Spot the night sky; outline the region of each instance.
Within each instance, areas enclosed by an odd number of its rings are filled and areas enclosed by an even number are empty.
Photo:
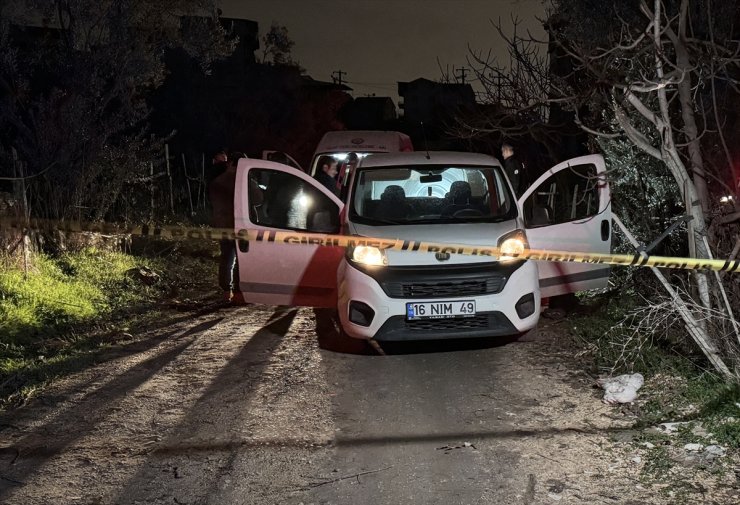
[[[274,21],[286,26],[291,37],[295,42],[293,56],[313,79],[331,81],[332,71],[341,70],[347,73],[344,78],[354,90],[355,97],[374,93],[379,96],[390,96],[396,100],[396,82],[412,80],[422,76],[437,81],[441,76],[437,59],[450,69],[466,65],[469,45],[476,49],[501,51],[501,42],[490,21],[500,18],[508,25],[512,13],[523,21],[520,27],[544,37],[543,31],[536,18],[544,15],[543,0],[220,0],[224,16],[250,19],[260,23],[260,37]]]

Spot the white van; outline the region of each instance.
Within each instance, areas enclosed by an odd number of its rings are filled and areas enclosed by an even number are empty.
[[[239,160],[235,201],[235,230],[288,230],[407,240],[407,249],[386,251],[370,246],[347,248],[240,241],[238,254],[241,289],[247,302],[336,308],[344,335],[380,341],[521,335],[537,326],[541,297],[606,286],[610,268],[600,265],[536,262],[501,257],[455,255],[443,250],[421,253],[413,250],[416,241],[495,246],[514,252],[526,247],[606,253],[610,251],[611,209],[603,157],[594,154],[559,164],[540,177],[517,202],[499,161],[487,155],[445,152],[410,152],[367,156],[352,174],[346,205],[307,174],[284,165],[251,159]]]

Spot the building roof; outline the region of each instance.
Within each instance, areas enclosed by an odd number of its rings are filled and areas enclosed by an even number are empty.
[[[303,81],[303,86],[306,87],[334,89],[345,91],[352,91],[352,88],[344,84],[338,84],[334,82],[329,82],[316,80],[309,76],[303,75],[302,77]]]

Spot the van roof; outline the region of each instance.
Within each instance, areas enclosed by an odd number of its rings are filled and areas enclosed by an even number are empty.
[[[344,130],[346,131],[332,131],[328,132],[323,136],[316,149],[315,153],[340,152],[346,151],[365,152],[393,152],[400,151],[405,144],[410,145],[410,138],[401,132],[392,131]]]
[[[473,165],[496,166],[501,167],[501,163],[494,157],[489,155],[477,153],[444,151],[429,151],[427,159],[427,151],[374,154],[362,159],[360,163],[361,168],[392,166],[407,164],[416,165]]]

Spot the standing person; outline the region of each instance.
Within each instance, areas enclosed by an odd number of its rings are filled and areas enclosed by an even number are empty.
[[[223,148],[213,154],[211,168],[206,171],[204,175],[204,183],[207,189],[210,188],[211,182],[226,170],[228,163],[227,149]],[[213,215],[213,207],[211,199],[207,197],[205,204],[206,212],[205,221],[210,222]]]
[[[211,226],[217,228],[234,229],[234,201],[236,176],[238,160],[246,156],[239,152],[228,155],[224,170],[213,179],[208,188],[209,199],[212,207]],[[237,259],[236,240],[221,240],[218,278],[219,285],[223,291],[224,299],[237,306],[245,303],[239,284],[239,272]]]
[[[315,176],[315,179],[331,191],[333,194],[337,195],[337,182],[336,178],[338,170],[337,169],[338,161],[332,158],[327,158],[322,164],[320,169]]]
[[[504,161],[504,168],[511,183],[517,197],[521,196],[527,188],[529,183],[526,170],[522,163],[515,155],[513,146],[508,143],[503,143],[501,148]]]
[[[225,171],[228,165],[228,157],[226,149],[222,149],[215,154],[214,155],[212,161],[213,169],[210,174],[210,180],[212,180],[219,175]]]

